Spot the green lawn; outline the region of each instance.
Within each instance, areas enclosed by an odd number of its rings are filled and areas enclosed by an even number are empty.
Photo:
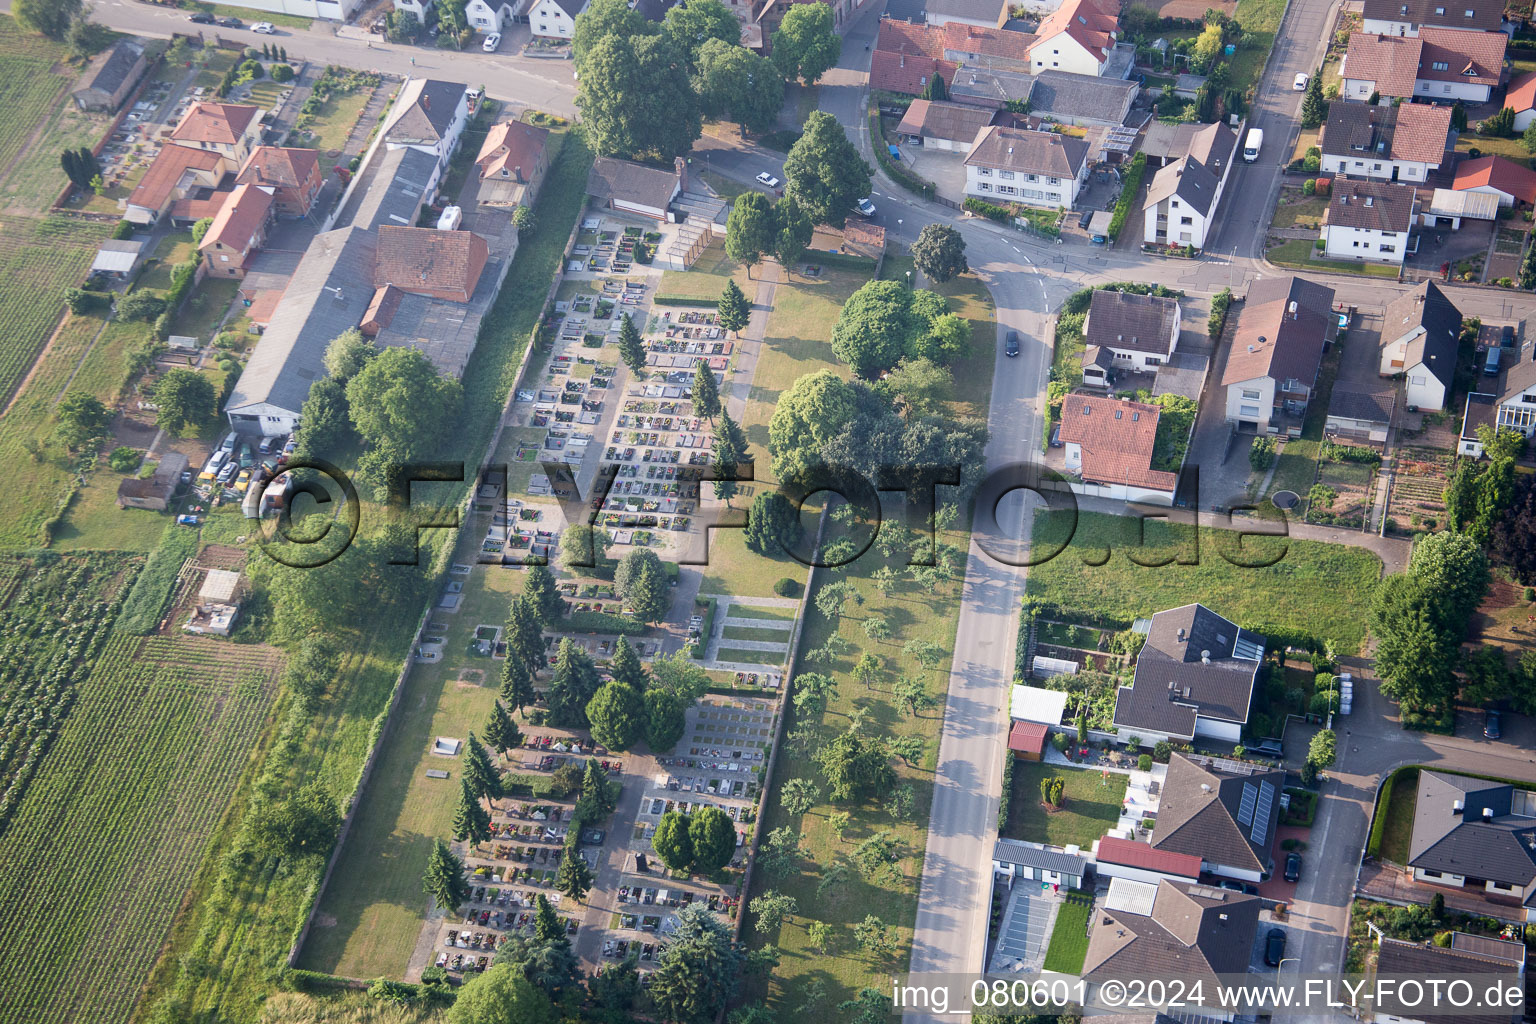
[[[1481,156],[1501,156],[1514,162],[1522,167],[1528,167],[1532,158],[1532,153],[1526,149],[1519,134],[1509,138],[1490,137],[1477,134],[1474,125],[1469,125],[1469,131],[1460,135],[1457,141],[1456,150],[1461,153],[1467,153],[1475,148]]]
[[[275,25],[296,29],[307,32],[314,20],[301,16],[242,7],[234,7],[196,0],[182,5],[185,10],[198,10],[220,17],[238,17],[248,25],[260,21],[268,21]]]
[[[219,325],[232,303],[239,288],[240,281],[213,278],[204,280],[188,298],[175,318],[171,330],[172,334],[196,337],[205,344],[211,342]]]
[[[747,269],[727,258],[722,245],[710,245],[688,271],[664,270],[656,295],[715,299],[720,295],[727,280],[735,279],[750,301],[755,296],[756,280],[762,273],[761,267],[752,271],[750,280]]]
[[[785,653],[766,650],[752,650],[722,646],[716,650],[716,660],[727,664],[779,666],[784,663]]]
[[[1286,8],[1286,0],[1239,0],[1233,15],[1235,21],[1242,27],[1248,45],[1241,47],[1231,60],[1231,86],[1244,91],[1256,84],[1272,47]]]
[[[757,606],[744,604],[731,604],[729,611],[731,617],[766,619],[788,622],[792,621],[794,616],[793,609],[786,607]]]
[[[1091,896],[1073,896],[1067,898],[1059,908],[1042,969],[1048,972],[1058,972],[1074,975],[1081,973],[1086,955],[1088,940],[1088,924],[1093,902]]]
[[[1281,203],[1276,209],[1272,226],[1277,229],[1294,227],[1317,228],[1320,224],[1322,215],[1328,204],[1328,199],[1313,197],[1287,203]]]
[[[1381,860],[1405,866],[1408,859],[1417,792],[1418,768],[1404,768],[1392,777],[1392,789],[1384,809],[1378,807],[1378,813],[1386,813],[1386,820],[1377,854]]]
[[[361,116],[371,95],[371,91],[365,88],[358,88],[350,92],[336,91],[326,98],[304,129],[296,129],[290,133],[286,146],[314,149],[324,153],[340,153],[344,148],[349,135]]]
[[[1138,540],[1139,520],[1096,513],[1079,513],[1073,534],[1068,513],[1050,512],[1036,517],[1034,558],[1048,558],[1029,571],[1028,594],[1060,609],[1058,617],[1122,628],[1159,610],[1197,601],[1244,626],[1263,633],[1267,625],[1338,643],[1341,652],[1355,652],[1364,637],[1367,610],[1382,568],[1376,555],[1364,549],[1290,538],[1242,537],[1237,532],[1206,528],[1197,535],[1193,527],[1155,519],[1145,521],[1145,542]],[[1132,553],[1142,562],[1178,559],[1158,568],[1132,563]],[[1236,560],[1256,567],[1239,567]]]
[[[1008,838],[1061,846],[1076,844],[1086,849],[1118,822],[1128,777],[1115,771],[1104,775],[1094,770],[1018,761],[1014,765],[1008,822],[1003,835]],[[1064,806],[1050,811],[1042,804],[1040,789],[1041,779],[1059,777],[1065,779]]]
[[[1315,242],[1305,239],[1289,239],[1267,250],[1266,258],[1278,265],[1295,268],[1395,279],[1399,276],[1399,269],[1394,265],[1346,261],[1335,261],[1314,258]]]
[[[165,291],[171,286],[171,270],[178,264],[196,256],[197,250],[190,231],[177,231],[165,235],[157,245],[153,255],[146,263],[137,280],[136,287]]]
[[[787,641],[789,637],[789,631],[786,624],[786,628],[782,629],[767,627],[755,627],[728,625],[723,628],[722,635],[725,639],[734,640],[777,642],[782,641]]]

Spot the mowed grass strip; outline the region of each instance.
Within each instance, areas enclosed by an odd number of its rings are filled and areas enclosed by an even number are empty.
[[[1127,784],[1127,775],[1114,772],[1103,773],[1093,770],[1019,761],[1014,766],[1008,823],[1003,835],[1009,838],[1058,846],[1075,845],[1087,848],[1118,822]],[[1061,777],[1065,784],[1062,807],[1047,809],[1041,799],[1041,779]]]
[[[793,607],[761,606],[734,602],[729,605],[727,615],[734,618],[749,618],[792,622],[795,612]]]
[[[1074,976],[1081,973],[1086,955],[1088,940],[1087,936],[1088,922],[1092,907],[1092,898],[1072,896],[1060,905],[1054,925],[1043,966],[1044,971],[1066,973]]]
[[[784,628],[780,629],[761,627],[751,627],[732,625],[723,626],[722,634],[723,638],[733,640],[761,641],[768,642],[787,642],[789,635],[789,629],[790,623],[786,623]]]
[[[1268,625],[1338,642],[1341,651],[1355,652],[1363,640],[1368,608],[1382,569],[1381,559],[1367,549],[1285,537],[1262,537],[1182,524],[1082,512],[1077,513],[1049,512],[1037,515],[1033,535],[1033,557],[1048,559],[1030,568],[1026,593],[1060,610],[1051,616],[1122,628],[1161,609],[1197,602],[1260,634]],[[1167,565],[1136,564],[1131,556],[1146,564],[1169,560]]]

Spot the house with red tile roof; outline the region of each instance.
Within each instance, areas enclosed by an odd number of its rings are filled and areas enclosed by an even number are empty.
[[[136,225],[152,225],[170,209],[175,201],[188,199],[201,190],[216,188],[236,166],[231,160],[217,151],[168,144],[163,147],[126,201],[123,218]]]
[[[1503,103],[1503,107],[1509,107],[1515,111],[1514,127],[1517,132],[1523,132],[1536,118],[1536,70],[1517,76],[1509,82]]]
[[[1226,419],[1241,431],[1299,436],[1305,411],[1316,384],[1323,353],[1337,332],[1337,318],[1332,309],[1335,292],[1325,285],[1292,276],[1257,279],[1250,285],[1237,319],[1235,335],[1221,381],[1226,391]]]
[[[1030,33],[1002,28],[983,27],[959,22],[949,22],[943,26],[943,58],[964,63],[982,63],[989,68],[1029,72],[1029,50],[1037,37]]]
[[[1192,882],[1197,880],[1202,869],[1202,858],[1197,855],[1156,849],[1146,843],[1107,834],[1093,845],[1098,874],[1107,877],[1126,877],[1138,881],[1154,883],[1164,877]]]
[[[1451,147],[1451,107],[1424,103],[1377,106],[1337,99],[1331,104],[1319,141],[1322,152],[1321,169],[1328,174],[1345,174],[1355,178],[1422,183],[1447,160],[1446,153]]]
[[[486,240],[471,231],[453,231],[425,228],[381,225],[378,230],[373,284],[376,290],[392,285],[404,292],[467,304],[474,292],[489,256]]]
[[[262,146],[252,151],[236,179],[237,184],[248,184],[272,195],[274,213],[279,216],[298,218],[308,214],[323,185],[324,177],[317,152],[313,150]]]
[[[233,191],[228,193],[220,209],[198,247],[209,275],[224,278],[243,278],[250,258],[265,241],[275,201],[272,194],[255,185],[237,184]]]
[[[545,129],[514,120],[500,123],[490,129],[476,159],[479,175],[476,203],[483,206],[513,207],[532,204],[547,169],[546,157],[549,132]]]
[[[1487,103],[1504,76],[1504,58],[1508,37],[1500,32],[1471,32],[1452,29],[1424,27],[1417,36],[1378,35],[1359,32],[1352,34],[1341,72],[1343,83],[1341,95],[1346,99],[1367,100],[1373,95],[1403,98],[1413,97],[1438,102]]]
[[[951,84],[959,62],[944,58],[945,31],[941,28],[914,24],[893,19],[883,19],[880,23],[875,49],[871,56],[870,89],[906,95],[919,95],[936,74],[947,84]]]
[[[1517,202],[1529,205],[1536,204],[1536,172],[1503,157],[1487,156],[1463,162],[1457,167],[1453,185],[1454,190],[1487,193],[1497,196],[1501,207],[1513,207]]]
[[[242,165],[259,142],[261,131],[259,119],[260,109],[251,105],[201,101],[193,104],[169,137],[173,143],[191,148],[217,152],[237,165]]]
[[[1065,472],[1080,478],[1070,485],[1075,492],[1102,497],[1171,505],[1178,480],[1174,472],[1151,469],[1161,408],[1154,405],[1074,392],[1063,400],[1059,439],[1063,443]]]
[[[1101,74],[1109,51],[1113,48],[1118,33],[1118,5],[1106,0],[1064,0],[1063,4],[1040,21],[1035,40],[1029,50],[1030,70],[1035,73],[1051,69],[1093,76]]]

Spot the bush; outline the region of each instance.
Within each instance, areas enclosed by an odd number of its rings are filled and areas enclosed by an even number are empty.
[[[273,81],[281,84],[292,80],[295,76],[295,71],[289,64],[277,64],[271,68],[271,77]]]
[[[1145,772],[1150,771],[1153,764],[1153,757],[1149,754],[1141,754],[1138,759],[1138,770]]]
[[[67,305],[71,313],[78,315],[86,314],[106,308],[110,301],[110,294],[76,288],[67,289],[65,296]]]
[[[118,313],[123,319],[131,321],[152,321],[166,310],[166,301],[151,290],[142,289],[131,292],[118,302]]]
[[[1527,602],[1536,602],[1536,588],[1526,587],[1522,593],[1523,600]]]
[[[113,449],[109,456],[109,465],[115,471],[122,473],[128,473],[134,471],[138,466],[142,458],[139,450],[126,446],[120,446]]]
[[[1122,188],[1116,204],[1108,232],[1111,239],[1117,238],[1130,214],[1132,204],[1136,199],[1146,166],[1146,155],[1139,151],[1132,160],[1124,176]]]
[[[1315,195],[1316,189],[1316,180],[1308,178],[1303,184],[1302,189],[1303,196],[1311,196]]]
[[[1208,319],[1208,337],[1213,341],[1219,340],[1232,299],[1231,288],[1224,288],[1212,298],[1210,315]]]
[[[798,597],[802,589],[802,585],[796,579],[785,577],[778,580],[774,585],[773,590],[778,596],[787,598]]]
[[[1265,435],[1255,439],[1249,451],[1249,459],[1251,467],[1257,471],[1265,471],[1274,463],[1278,446],[1276,437]]]
[[[868,122],[869,132],[877,162],[883,170],[903,187],[927,199],[932,199],[935,191],[934,185],[912,172],[890,156],[885,139],[883,123],[880,116],[878,100],[872,96],[868,108]]]
[[[968,212],[999,222],[1005,223],[1011,218],[1008,209],[984,201],[974,197],[969,197],[964,200],[963,207]]]
[[[115,226],[111,235],[114,240],[126,240],[131,239],[135,231],[135,226],[130,222],[124,219],[119,221]]]

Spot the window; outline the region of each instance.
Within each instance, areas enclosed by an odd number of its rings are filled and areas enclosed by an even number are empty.
[[[1419,376],[1410,376],[1410,384],[1413,386],[1424,386],[1427,382],[1427,377],[1420,375]]]
[[[1031,173],[1025,176],[1026,180],[1032,183],[1038,182],[1040,179],[1039,175]]]
[[[1016,177],[1015,172],[1007,170],[1001,170],[999,173],[999,177],[1005,180],[1012,180]]]
[[[997,190],[1000,194],[1011,195],[1017,194],[1018,190],[1016,187],[1012,186],[1000,185]]]
[[[1382,170],[1382,165],[1379,163],[1374,163],[1372,169],[1378,171]]]
[[[1396,249],[1395,245],[1382,244],[1379,250],[1383,253],[1395,253]]]
[[[990,183],[984,182],[978,183],[978,190],[988,192],[992,191],[993,187]]]
[[[1144,365],[1149,366],[1161,366],[1163,361],[1160,357],[1149,356],[1144,359]]]
[[[1442,61],[1432,61],[1432,70],[1437,71],[1444,71],[1448,70],[1449,66],[1448,62]]]
[[[1441,872],[1437,870],[1426,869],[1422,869],[1423,876],[1427,878],[1438,878],[1443,877]]]
[[[1054,185],[1060,185],[1061,181],[1059,177],[1049,177],[1049,184]]]
[[[1436,7],[1434,11],[1435,15],[1443,16],[1445,13],[1445,7]]]
[[[1449,95],[1452,90],[1451,85],[1448,83],[1443,86],[1443,93]]]
[[[1260,399],[1260,391],[1256,389],[1243,389],[1242,396],[1245,399]]]
[[[1255,405],[1241,405],[1239,411],[1239,415],[1246,417],[1257,417],[1259,414],[1259,408]]]
[[[1194,219],[1190,216],[1183,216],[1180,221],[1181,225],[1192,225]]]
[[[981,176],[991,176],[993,173],[992,168],[982,167],[978,169],[978,174]]]
[[[1536,404],[1536,394],[1527,393],[1521,396],[1521,402],[1527,404]]]

